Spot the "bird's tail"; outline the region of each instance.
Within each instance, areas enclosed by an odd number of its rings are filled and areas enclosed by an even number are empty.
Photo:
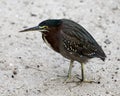
[[[104,61],[105,61],[106,55],[102,49],[101,46],[98,51],[96,53],[97,57]]]

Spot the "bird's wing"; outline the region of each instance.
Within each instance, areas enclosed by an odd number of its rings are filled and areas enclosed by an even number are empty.
[[[95,40],[83,27],[76,23],[75,22],[64,19],[63,25],[63,29],[62,30],[64,34],[64,37],[71,41],[71,38],[75,40],[73,41],[75,41],[78,46],[79,44],[78,52],[80,52],[81,55],[81,51],[83,55],[89,57],[98,57],[102,59],[103,60],[104,60],[106,56],[105,55],[105,54],[102,49]]]
[[[96,48],[92,45],[86,41],[82,38],[77,39],[77,38],[72,35],[71,37],[71,34],[66,34],[66,32],[64,31],[61,32],[62,36],[62,41],[64,42],[63,46],[64,44],[64,48],[65,50],[70,52],[71,53],[75,53],[80,55],[81,56],[92,57],[96,54],[95,53]]]

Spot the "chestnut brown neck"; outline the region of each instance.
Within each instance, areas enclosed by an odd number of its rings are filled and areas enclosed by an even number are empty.
[[[61,31],[60,27],[53,27],[47,30],[49,30],[49,31],[44,33],[43,35],[42,33],[42,37],[45,43],[48,43],[46,44],[54,50],[54,51],[59,52],[60,52],[59,48],[60,42],[59,43],[60,40],[59,39],[60,35],[59,37],[60,33],[60,29]]]

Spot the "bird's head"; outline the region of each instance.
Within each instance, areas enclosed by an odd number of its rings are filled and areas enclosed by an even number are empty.
[[[51,28],[60,26],[62,22],[60,19],[50,19],[46,20],[42,22],[37,26],[25,29],[20,31],[21,32],[35,31],[39,31],[43,33],[48,32],[49,32],[49,28],[50,30]]]

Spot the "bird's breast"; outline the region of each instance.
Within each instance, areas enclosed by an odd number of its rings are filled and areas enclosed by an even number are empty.
[[[49,42],[45,36],[43,36],[43,39],[44,41],[47,45],[48,46],[53,49],[52,46]]]
[[[44,41],[48,46],[54,50],[54,51],[59,52],[59,38],[58,34],[53,33],[49,33],[44,35],[43,33],[42,37]]]

